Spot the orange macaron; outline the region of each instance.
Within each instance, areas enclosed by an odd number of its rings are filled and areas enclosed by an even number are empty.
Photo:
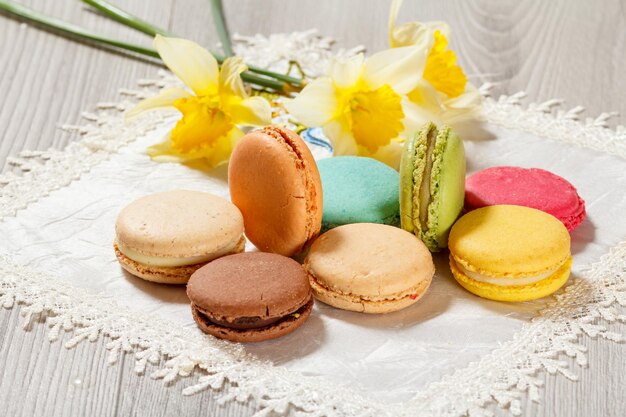
[[[295,132],[279,126],[268,126],[262,129],[248,133],[237,144],[232,154],[229,165],[228,178],[231,200],[240,209],[243,216],[245,233],[249,240],[262,251],[276,253],[287,256],[292,256],[302,251],[320,232],[322,217],[322,187],[319,172],[314,158],[306,144]]]

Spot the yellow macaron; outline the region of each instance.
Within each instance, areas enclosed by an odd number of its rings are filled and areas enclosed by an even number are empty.
[[[474,294],[487,299],[516,302],[534,300],[551,294],[560,288],[568,279],[571,265],[570,236],[564,225],[556,218],[542,211],[526,207],[509,205],[494,205],[471,211],[459,219],[452,228],[449,236],[450,266],[455,279],[466,289]]]

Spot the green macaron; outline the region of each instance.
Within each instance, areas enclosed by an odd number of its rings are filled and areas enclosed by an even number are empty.
[[[399,225],[399,176],[397,171],[378,161],[367,157],[345,156],[340,156],[319,160],[318,167],[322,184],[324,204],[322,222],[322,229],[326,230],[342,225],[354,223],[375,223],[393,225]]]
[[[430,122],[425,125],[410,139],[405,144],[400,167],[400,203],[401,227],[419,237],[431,251],[435,252],[447,247],[447,240],[450,229],[462,211],[464,202],[464,190],[466,167],[464,148],[461,139],[447,126],[437,127],[434,123]]]

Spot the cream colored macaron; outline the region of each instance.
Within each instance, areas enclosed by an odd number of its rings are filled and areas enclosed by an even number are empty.
[[[242,252],[245,245],[243,234],[243,218],[238,208],[225,199],[208,193],[183,190],[177,190],[148,195],[133,202],[124,208],[118,216],[116,223],[116,239],[114,243],[115,253],[122,267],[132,274],[149,281],[170,284],[185,284],[193,272],[210,261],[225,255]]]
[[[367,223],[357,223],[337,227],[320,236],[313,244],[304,262],[315,297],[325,303],[341,309],[369,313],[387,313],[405,308],[415,303],[423,296],[430,284],[434,273],[434,266],[431,253],[421,241],[412,234],[401,229],[387,225]]]

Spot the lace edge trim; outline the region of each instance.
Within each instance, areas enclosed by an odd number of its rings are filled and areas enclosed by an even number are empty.
[[[120,89],[119,93],[124,98],[118,102],[102,102],[97,104],[95,111],[80,113],[84,122],[78,125],[64,124],[60,128],[65,132],[76,134],[80,137],[71,142],[62,150],[52,148],[40,151],[24,150],[14,157],[7,157],[7,164],[17,169],[0,174],[0,221],[7,217],[16,215],[19,210],[78,179],[95,165],[107,159],[121,148],[141,136],[159,127],[166,118],[162,112],[152,112],[132,123],[126,123],[121,114],[142,99],[156,94],[160,89],[172,85],[172,78],[162,69],[158,79],[138,80],[139,89]]]
[[[545,380],[537,375],[542,370],[550,374],[560,374],[571,380],[579,380],[563,356],[574,358],[577,365],[584,367],[588,364],[586,348],[581,342],[581,336],[586,335],[594,339],[602,339],[620,343],[626,340],[625,335],[612,331],[607,324],[619,322],[626,323],[626,316],[622,310],[626,305],[626,240],[613,248],[597,262],[586,268],[584,273],[554,295],[552,302],[508,341],[484,357],[430,385],[412,400],[418,403],[422,401],[429,404],[429,415],[492,417],[493,413],[484,408],[491,403],[496,403],[499,407],[508,409],[515,417],[522,414],[522,396],[525,392],[533,402],[540,402],[540,392]],[[442,401],[438,398],[444,389],[447,397],[454,400]]]
[[[304,415],[388,415],[390,407],[367,402],[352,392],[339,387],[328,388],[328,382],[317,384],[314,391],[304,394],[310,387],[293,378],[292,373],[266,363],[249,366],[255,359],[246,353],[212,339],[203,338],[197,351],[185,347],[189,342],[187,335],[175,334],[174,339],[181,343],[173,347],[166,344],[172,333],[165,324],[156,331],[144,322],[140,331],[152,331],[153,339],[138,337],[136,333],[119,331],[119,323],[128,322],[130,315],[117,305],[107,312],[100,311],[90,295],[83,293],[76,297],[78,289],[65,287],[57,278],[36,279],[37,271],[22,272],[15,281],[16,272],[26,270],[4,258],[0,267],[0,301],[6,309],[20,304],[28,327],[38,317],[46,320],[50,328],[50,340],[58,340],[62,330],[74,330],[74,336],[64,344],[69,348],[85,340],[95,340],[102,335],[108,336],[109,363],[115,363],[120,353],[134,352],[137,372],[142,374],[149,363],[161,367],[151,375],[166,382],[191,375],[196,368],[206,372],[195,384],[184,389],[183,394],[190,395],[205,389],[220,389],[230,380],[230,389],[221,401],[254,399],[263,416],[272,411],[283,415],[289,411]],[[578,279],[556,298],[555,302],[518,333],[515,338],[479,361],[432,384],[402,407],[391,407],[395,416],[417,411],[430,415],[458,416],[466,414],[479,417],[491,415],[484,407],[493,401],[518,416],[521,412],[521,394],[527,391],[532,400],[538,400],[542,380],[535,376],[540,369],[575,379],[566,362],[558,360],[560,353],[575,357],[578,364],[586,364],[585,348],[578,341],[582,334],[622,342],[624,337],[592,322],[600,319],[609,322],[626,320],[613,305],[626,306],[626,286],[623,267],[626,259],[626,244],[622,243],[593,266],[588,279]],[[24,151],[8,162],[22,170],[21,174],[10,172],[0,175],[0,221],[75,180],[138,136],[157,128],[166,119],[155,112],[129,127],[118,114],[130,107],[134,101],[151,95],[172,82],[164,70],[158,80],[139,80],[140,90],[120,90],[127,99],[118,103],[99,103],[95,112],[82,113],[87,122],[81,126],[63,125],[64,130],[78,133],[82,137],[62,150]],[[485,97],[484,114],[490,123],[537,134],[553,140],[569,143],[626,158],[626,132],[623,126],[608,129],[608,122],[614,113],[604,113],[594,119],[578,120],[584,109],[579,106],[567,111],[557,109],[563,101],[554,100],[523,106],[524,92],[493,99],[488,96],[489,84],[480,88]],[[45,292],[29,289],[29,285],[41,285],[44,281],[54,284],[45,286]],[[438,398],[442,388],[447,390],[446,400]],[[263,373],[272,374],[271,379],[260,378]],[[276,380],[286,382],[278,386],[270,384]],[[254,384],[259,380],[264,381],[265,385]],[[527,340],[534,340],[532,348]],[[309,385],[314,378],[306,378]]]
[[[569,109],[563,109],[565,101],[560,99],[552,99],[538,103],[532,102],[525,104],[527,93],[519,92],[509,96],[503,95],[496,99],[490,96],[493,85],[486,82],[479,90],[483,97],[483,110],[486,120],[490,123],[512,129],[535,134],[541,137],[617,156],[626,160],[626,129],[622,124],[610,129],[610,122],[613,117],[618,116],[618,112],[604,112],[595,118],[589,117],[584,117],[585,108],[579,105]]]
[[[572,357],[579,366],[587,365],[586,348],[579,342],[582,335],[619,342],[625,341],[624,335],[614,332],[602,323],[626,322],[626,316],[618,308],[626,306],[626,240],[614,248],[584,274],[556,295],[554,301],[510,340],[481,359],[429,385],[408,402],[391,406],[367,400],[350,390],[317,377],[306,377],[260,360],[246,352],[243,346],[185,330],[167,321],[134,312],[102,297],[71,286],[50,275],[18,264],[7,257],[0,257],[0,305],[8,309],[20,304],[26,330],[36,323],[47,322],[49,341],[59,341],[65,332],[72,335],[64,344],[69,349],[87,340],[93,342],[102,337],[107,339],[108,363],[115,364],[121,354],[132,353],[135,358],[135,372],[142,375],[150,364],[157,368],[150,376],[168,383],[178,378],[192,376],[197,370],[201,373],[196,382],[182,390],[183,395],[192,395],[206,389],[225,390],[219,402],[252,400],[259,410],[258,417],[270,414],[306,416],[406,416],[411,415],[489,417],[493,413],[485,408],[493,402],[517,416],[522,412],[522,396],[526,391],[532,401],[539,401],[543,380],[536,374],[541,371],[562,375],[573,380],[577,379],[568,362],[561,359],[561,355]]]

